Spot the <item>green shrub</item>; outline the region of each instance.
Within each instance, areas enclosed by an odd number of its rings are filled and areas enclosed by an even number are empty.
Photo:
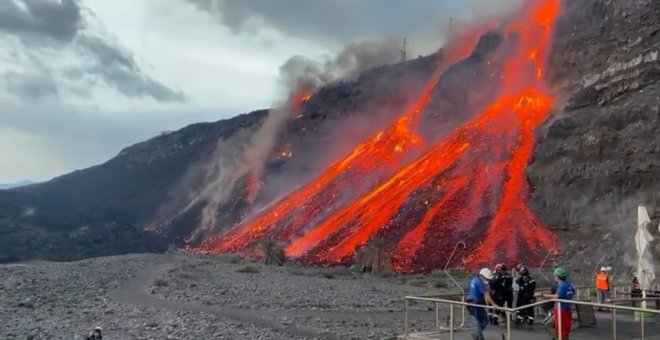
[[[255,273],[259,273],[260,271],[256,268],[252,266],[248,265],[242,267],[237,270],[238,273],[251,273],[249,274]]]
[[[169,285],[169,284],[166,280],[162,279],[155,279],[153,282],[153,286],[160,287],[164,287]]]

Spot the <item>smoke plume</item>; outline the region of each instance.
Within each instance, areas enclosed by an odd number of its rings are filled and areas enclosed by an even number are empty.
[[[195,208],[202,207],[197,229],[191,239],[196,239],[203,234],[216,228],[224,228],[218,216],[222,208],[232,199],[242,197],[251,203],[257,195],[266,165],[282,141],[289,123],[302,112],[304,103],[321,87],[329,83],[354,77],[364,70],[396,61],[400,54],[396,45],[392,40],[379,43],[362,43],[350,44],[336,56],[315,60],[299,56],[292,57],[280,67],[280,81],[284,96],[262,120],[256,129],[245,129],[226,139],[218,140],[214,150],[206,160],[190,169],[173,196],[184,197],[183,201],[178,203],[179,209],[169,205],[161,209],[162,215],[180,216]],[[236,192],[247,191],[245,196]]]
[[[334,57],[326,57],[321,60],[315,60],[299,55],[293,56],[280,67],[281,82],[284,87],[295,93],[299,88],[317,88],[331,82],[343,79],[351,78],[368,69],[395,62],[399,60],[402,46],[394,40],[386,40],[379,43],[368,42],[354,43],[348,45]]]

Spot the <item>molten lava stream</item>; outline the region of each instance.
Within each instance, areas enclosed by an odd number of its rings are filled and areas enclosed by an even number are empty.
[[[425,108],[440,77],[447,67],[469,55],[472,46],[478,39],[482,31],[473,31],[462,36],[451,43],[445,50],[445,55],[432,76],[421,97],[385,131],[379,133],[357,146],[343,159],[333,164],[317,178],[289,195],[252,220],[238,226],[219,238],[208,239],[200,246],[199,250],[214,252],[245,251],[261,238],[267,237],[286,242],[299,235],[305,229],[354,196],[364,194],[381,179],[389,176],[402,166],[404,158],[410,150],[421,147],[422,139],[415,133],[421,112]]]
[[[463,126],[416,161],[407,166],[391,178],[380,185],[367,196],[348,206],[293,243],[286,251],[292,255],[301,255],[309,261],[321,263],[341,263],[351,261],[356,246],[364,243],[379,232],[387,234],[387,226],[392,224],[396,214],[406,214],[410,204],[419,188],[431,187],[437,176],[446,179],[443,189],[447,190],[440,195],[434,206],[428,209],[426,215],[417,226],[398,225],[397,229],[410,230],[398,244],[395,254],[395,268],[405,272],[411,265],[417,272],[425,265],[411,260],[417,252],[421,251],[423,261],[436,267],[442,264],[443,257],[436,255],[440,249],[451,249],[452,243],[446,244],[450,240],[466,239],[475,245],[482,235],[472,233],[475,224],[479,219],[495,213],[497,209],[489,210],[479,209],[485,205],[495,207],[498,197],[485,195],[489,188],[498,185],[507,176],[501,172],[507,171],[507,162],[520,157],[515,154],[517,141],[522,135],[518,115],[520,109],[525,114],[539,115],[551,108],[552,100],[533,89],[528,89],[512,96],[503,96],[477,119]],[[464,209],[441,210],[443,206],[449,206],[460,200],[462,204],[453,207],[465,207],[462,217],[468,219],[447,224],[429,224],[435,218],[441,218],[460,213]],[[442,248],[420,249],[424,239],[430,239],[427,228],[431,229],[443,239]],[[545,247],[553,246],[552,237],[535,243]],[[518,234],[514,229],[508,236],[514,240]],[[508,207],[500,200],[499,211]],[[472,190],[471,201],[463,199]],[[491,172],[482,171],[484,167],[491,167]],[[457,195],[460,191],[465,195]]]
[[[364,243],[379,232],[386,235],[395,215],[406,211],[404,204],[419,188],[426,186],[435,176],[450,177],[471,172],[476,182],[483,182],[481,172],[475,173],[466,164],[483,167],[492,160],[505,162],[506,166],[500,168],[504,173],[497,177],[505,181],[498,198],[498,207],[484,235],[472,233],[461,235],[469,241],[471,253],[468,258],[472,265],[497,258],[511,260],[521,255],[537,257],[542,249],[552,249],[556,246],[554,236],[542,226],[526,204],[528,190],[524,169],[532,153],[534,128],[544,120],[552,106],[552,98],[543,93],[542,68],[537,54],[548,49],[546,45],[550,40],[551,24],[559,13],[559,0],[547,0],[531,4],[532,16],[519,18],[507,31],[508,39],[516,39],[516,48],[505,64],[502,96],[487,110],[416,161],[403,169],[366,196],[345,208],[293,243],[288,249],[289,253],[302,256],[312,262],[338,263],[350,260],[356,246]],[[417,254],[423,242],[414,237],[429,239],[427,224],[434,218],[423,218],[421,226],[398,225],[397,228],[410,230],[412,234],[402,239],[396,249],[408,254],[395,253],[395,258],[403,259]],[[493,148],[488,155],[473,155],[480,135],[489,136],[487,143]],[[400,270],[420,269],[408,259],[397,263]],[[426,249],[421,249],[422,258],[436,267],[440,265]],[[441,206],[447,203],[458,189],[444,191],[448,197],[437,202]],[[466,152],[454,153],[457,145],[470,146]],[[528,87],[516,94],[516,88]],[[457,185],[453,180],[445,183]],[[446,229],[443,238],[448,239]],[[452,238],[457,236],[454,228]],[[451,246],[445,242],[444,247]]]
[[[526,201],[529,189],[526,181],[525,168],[533,149],[533,131],[547,116],[553,104],[552,98],[543,90],[543,61],[551,40],[551,29],[559,13],[560,0],[529,1],[525,12],[505,29],[505,38],[515,45],[505,62],[500,96],[486,110],[439,142],[413,162],[395,172],[404,156],[396,150],[411,150],[419,141],[414,133],[421,110],[426,104],[437,79],[431,82],[419,102],[384,132],[356,147],[350,155],[332,166],[318,178],[285,198],[249,223],[238,227],[223,237],[206,243],[201,249],[216,251],[245,251],[259,238],[272,237],[285,242],[297,237],[287,248],[288,253],[311,262],[338,263],[350,261],[356,247],[376,235],[397,242],[393,253],[395,269],[402,271],[423,271],[443,266],[449,251],[459,239],[468,243],[468,259],[472,265],[494,260],[535,259],[545,251],[556,247],[555,238],[528,208]],[[369,190],[346,204],[344,200],[365,190]],[[357,191],[347,191],[353,186],[357,186]]]

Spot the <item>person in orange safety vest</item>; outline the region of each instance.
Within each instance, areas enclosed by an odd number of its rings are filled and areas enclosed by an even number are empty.
[[[607,269],[606,267],[601,267],[599,272],[596,277],[596,283],[598,303],[604,303],[609,301],[609,297],[610,285]],[[603,310],[600,307],[599,310]]]

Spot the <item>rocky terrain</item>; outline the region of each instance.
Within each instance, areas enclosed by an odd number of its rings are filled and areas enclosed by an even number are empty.
[[[447,281],[445,276],[376,277],[343,269],[304,268],[294,265],[275,267],[240,261],[233,257],[193,257],[171,255],[128,255],[99,258],[73,262],[33,262],[0,265],[0,275],[3,279],[0,288],[0,339],[81,339],[92,327],[101,326],[109,339],[196,339],[203,338],[226,339],[363,339],[368,338],[389,339],[402,330],[402,297],[408,294],[437,294],[450,291],[443,287]],[[416,313],[428,313],[426,306],[415,306]]]
[[[660,222],[660,69],[660,28],[657,24],[660,17],[660,3],[652,0],[617,1],[599,0],[566,2],[564,15],[557,27],[554,50],[550,60],[550,72],[558,93],[565,93],[565,104],[539,133],[532,162],[526,171],[535,190],[530,202],[544,222],[558,230],[566,252],[563,257],[580,266],[594,266],[599,263],[609,263],[629,272],[635,255],[632,237],[636,226],[637,205],[645,205],[651,215],[653,227]],[[651,231],[658,237],[657,227]],[[660,247],[655,252],[660,255]]]

